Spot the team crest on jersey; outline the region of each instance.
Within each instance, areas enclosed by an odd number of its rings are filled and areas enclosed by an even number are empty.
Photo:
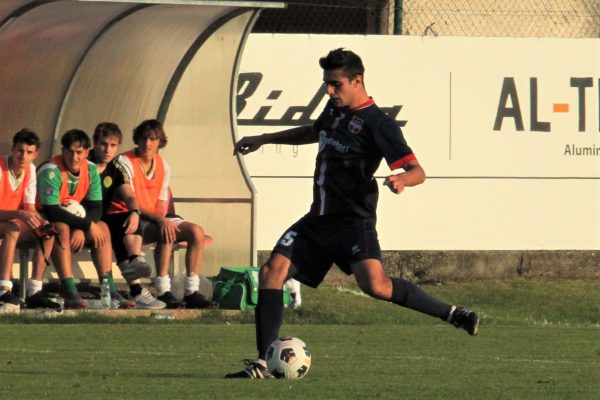
[[[110,176],[106,176],[103,181],[103,186],[107,188],[111,186],[113,182],[112,178]]]
[[[362,129],[364,122],[365,121],[361,119],[356,116],[353,116],[350,122],[349,121],[348,129],[350,132],[354,134],[358,134]]]

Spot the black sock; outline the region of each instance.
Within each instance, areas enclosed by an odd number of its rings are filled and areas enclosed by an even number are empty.
[[[283,290],[279,289],[260,289],[259,292],[258,304],[255,310],[255,322],[258,357],[260,359],[265,359],[266,352],[269,346],[274,340],[278,338],[279,330],[283,320]]]
[[[445,321],[448,317],[451,309],[451,305],[442,302],[430,296],[417,286],[401,278],[391,278],[393,287],[390,301],[395,304],[427,314],[431,316],[438,317]]]
[[[133,284],[129,285],[131,296],[134,297],[142,293],[142,288],[141,284],[137,283],[135,284]]]

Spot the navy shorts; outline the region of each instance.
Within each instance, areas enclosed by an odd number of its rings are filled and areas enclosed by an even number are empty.
[[[129,216],[131,212],[121,212],[123,213],[109,214],[104,214],[102,219],[107,225],[111,234],[111,242],[117,263],[127,260],[128,256],[127,252],[123,243],[124,233],[125,229],[124,224],[126,220]],[[142,227],[140,223],[137,231],[133,233],[141,236],[142,232]]]
[[[376,259],[381,261],[381,252],[377,236],[375,220],[345,215],[334,215],[316,216],[306,215],[294,224],[281,236],[273,250],[274,253],[279,253],[291,260],[295,279],[315,289],[322,282],[330,268],[334,263],[348,275],[352,273],[351,264],[366,259]]]

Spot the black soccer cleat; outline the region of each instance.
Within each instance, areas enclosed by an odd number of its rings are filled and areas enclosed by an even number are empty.
[[[185,304],[185,308],[190,309],[210,309],[216,304],[211,301],[208,301],[204,296],[197,291],[196,291],[191,294],[184,296],[183,300]]]
[[[473,336],[477,335],[479,327],[479,317],[476,312],[467,309],[459,306],[452,306],[448,322],[453,325],[457,328],[463,328],[468,333]]]
[[[239,372],[225,375],[225,378],[231,378],[254,379],[273,379],[275,378],[268,368],[264,366],[259,362],[247,359],[243,361],[247,368]]]
[[[175,309],[182,308],[184,305],[183,301],[182,301],[178,299],[169,291],[168,291],[161,295],[156,298],[166,304],[166,308],[169,309]]]
[[[26,298],[26,307],[29,309],[48,309],[56,311],[61,311],[61,305],[49,299],[40,291]]]

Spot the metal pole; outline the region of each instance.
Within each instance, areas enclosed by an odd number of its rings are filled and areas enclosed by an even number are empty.
[[[403,0],[395,0],[394,17],[394,35],[401,35],[402,33],[403,8]]]

